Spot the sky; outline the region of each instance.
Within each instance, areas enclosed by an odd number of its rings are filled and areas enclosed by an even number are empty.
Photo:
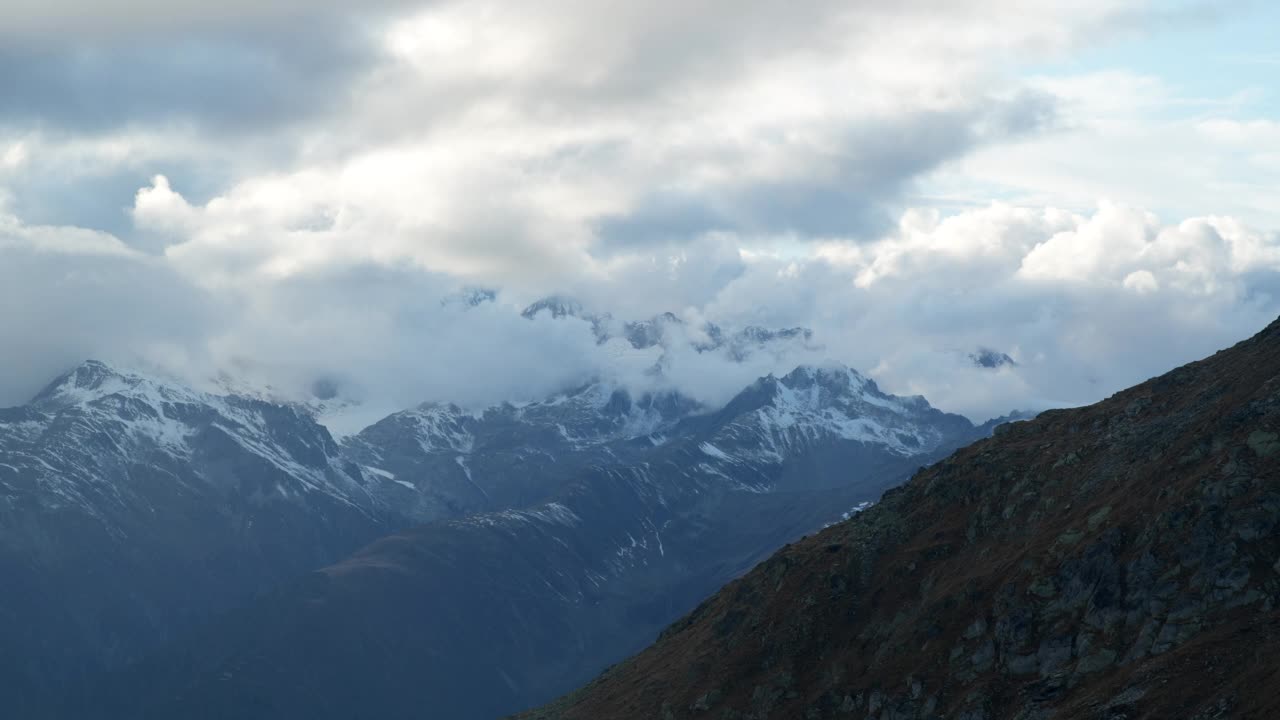
[[[596,377],[652,386],[652,356],[597,342],[585,320],[519,317],[522,306],[551,294],[575,298],[591,311],[636,320],[671,311],[690,325],[811,327],[814,342],[761,354],[746,364],[672,347],[663,382],[714,406],[758,375],[808,363],[848,363],[893,393],[924,395],[936,406],[980,420],[1009,411],[1084,404],[1252,335],[1280,313],[1280,92],[1275,3],[1238,1],[857,0],[637,2],[437,0],[247,2],[0,0],[0,405],[22,403],[57,373],[90,357],[305,396],[322,379],[370,408],[394,409],[433,399],[471,406],[534,398]],[[1010,355],[1015,364],[978,368],[970,356],[985,348]],[[495,301],[474,307],[457,299],[472,288],[493,289]]]

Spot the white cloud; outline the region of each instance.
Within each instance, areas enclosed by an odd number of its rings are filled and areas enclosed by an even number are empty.
[[[1122,283],[1124,287],[1140,294],[1145,294],[1154,292],[1159,289],[1159,282],[1151,272],[1147,270],[1137,270],[1126,275]]]
[[[371,262],[392,268],[402,263],[505,286],[589,285],[638,244],[686,243],[707,232],[875,233],[896,211],[901,192],[924,173],[974,148],[1037,129],[1051,105],[993,70],[1008,54],[1060,52],[1111,16],[1112,3],[1090,2],[1067,12],[1052,3],[879,3],[815,2],[801,9],[767,3],[705,3],[684,7],[626,4],[605,10],[594,4],[565,0],[516,6],[478,1],[438,3],[374,28],[385,56],[346,88],[351,102],[280,137],[298,149],[291,162],[270,172],[249,172],[212,197],[191,201],[176,193],[185,180],[175,173],[138,193],[133,211],[140,246],[167,245],[165,252],[208,287]],[[212,144],[193,156],[214,159],[220,146]],[[133,140],[114,144],[130,157]],[[1004,20],[990,28],[992,13]]]
[[[1194,218],[1169,226],[1142,209],[1105,204],[1087,215],[998,204],[941,219],[931,212],[909,211],[893,234],[872,243],[830,242],[810,261],[760,258],[702,309],[707,315],[777,322],[809,322],[831,357],[870,371],[891,391],[921,393],[940,406],[983,418],[1015,408],[1083,404],[1251,335],[1280,313],[1280,237],[1222,217]],[[982,346],[1011,354],[1020,364],[995,371],[974,367],[967,355]]]
[[[9,143],[0,156],[0,169],[7,171],[11,171],[19,169],[26,163],[28,156],[27,146],[24,142],[19,141]]]
[[[114,256],[132,259],[138,254],[127,245],[109,234],[75,227],[28,226],[14,216],[0,213],[0,250],[19,252],[89,256]]]
[[[1019,204],[1052,204],[1073,208],[1089,207],[1100,197],[1169,214],[1224,214],[1266,227],[1280,226],[1272,190],[1280,181],[1280,137],[1268,95],[1235,85],[1230,75],[1223,76],[1220,94],[1207,97],[1189,95],[1178,87],[1175,79],[1121,69],[1067,75],[1031,77],[1029,85],[1057,99],[1054,130],[1007,143],[983,145],[925,183],[928,193],[955,198],[962,204],[984,203],[994,196]]]
[[[1161,79],[1127,71],[1019,79],[1020,64],[1067,53],[1139,18],[1119,2],[986,1],[621,3],[386,2],[353,24],[315,22],[296,46],[282,39],[301,15],[337,18],[348,12],[332,4],[219,5],[122,0],[76,9],[56,0],[11,11],[5,29],[65,58],[90,47],[113,67],[135,67],[130,47],[198,40],[188,64],[136,66],[156,83],[123,84],[124,73],[103,72],[104,88],[89,88],[75,72],[55,83],[17,83],[24,99],[59,122],[0,116],[0,247],[5,299],[27,309],[0,322],[5,363],[26,368],[2,381],[0,398],[15,400],[76,355],[136,356],[203,374],[225,368],[296,393],[322,375],[388,409],[431,398],[478,404],[541,393],[603,372],[644,387],[653,356],[597,343],[583,321],[521,320],[518,307],[548,292],[566,292],[627,319],[670,310],[691,321],[814,327],[822,351],[791,348],[738,365],[683,350],[666,358],[669,380],[713,403],[760,374],[827,357],[874,373],[889,390],[922,393],[943,407],[985,417],[1013,408],[1084,402],[1246,335],[1276,313],[1277,236],[1253,229],[1280,225],[1266,180],[1279,168],[1274,122],[1238,117],[1239,97],[1164,116],[1188,104]],[[69,227],[79,205],[102,194],[85,183],[106,183],[125,199],[85,215],[115,221],[110,233]],[[439,300],[466,284],[502,288],[497,303],[466,310]],[[994,370],[975,368],[967,356],[979,346],[1007,352],[1019,365]],[[33,50],[26,66],[47,69],[49,58]],[[98,102],[90,113],[66,97]]]
[[[1075,228],[1057,233],[1034,248],[1022,259],[1020,273],[1031,279],[1087,282],[1106,276],[1115,266],[1136,260],[1146,249],[1153,239],[1159,223],[1154,215],[1127,208],[1106,204],[1089,220]]]
[[[0,383],[0,405],[24,402],[42,385],[58,373],[88,357],[119,359],[141,356],[167,357],[200,357],[204,339],[220,331],[221,300],[201,294],[164,263],[137,252],[108,234],[70,227],[30,226],[11,216],[0,214],[0,331],[0,355],[5,367]]]
[[[1280,238],[1219,216],[1168,225],[1141,209],[1105,204],[1089,215],[997,204],[944,218],[927,209],[906,212],[895,230],[874,242],[827,241],[814,254],[789,252],[788,243],[719,235],[688,244],[615,257],[599,274],[570,274],[588,306],[636,319],[671,309],[693,324],[709,318],[730,327],[807,325],[815,330],[814,347],[788,346],[731,365],[721,356],[677,348],[665,359],[665,381],[709,403],[719,403],[760,374],[787,371],[800,362],[840,361],[869,372],[891,392],[923,394],[940,407],[981,419],[1007,410],[1084,403],[1245,337],[1280,312]],[[598,345],[584,320],[520,319],[518,309],[535,289],[513,290],[475,308],[440,302],[466,280],[413,265],[389,266],[368,257],[286,273],[254,272],[212,280],[196,259],[174,252],[156,258],[132,251],[114,238],[70,228],[29,228],[9,218],[4,234],[7,303],[25,309],[0,324],[3,347],[21,347],[25,369],[6,378],[0,394],[15,402],[64,364],[92,354],[148,360],[205,378],[218,369],[300,396],[317,377],[333,378],[372,407],[389,410],[433,398],[475,406],[536,396],[600,375],[640,388],[653,387],[653,351],[638,352],[616,343]],[[138,215],[177,227],[211,208],[193,209],[159,180],[139,201]],[[1018,365],[992,370],[974,366],[968,355],[979,348],[994,348],[1015,358]],[[274,222],[299,212],[287,196],[260,214]],[[745,242],[761,250],[738,252]]]

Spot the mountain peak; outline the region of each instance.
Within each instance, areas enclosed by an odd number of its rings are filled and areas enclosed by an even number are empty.
[[[544,312],[550,313],[551,318],[578,317],[583,314],[584,306],[578,301],[570,297],[561,295],[551,295],[536,301],[524,309],[521,313],[524,318],[532,319]]]
[[[839,391],[860,390],[868,387],[875,388],[874,383],[857,371],[844,365],[810,365],[806,364],[797,367],[781,379],[789,387],[798,389],[815,385],[820,385]]]
[[[813,331],[807,328],[797,327],[772,329],[755,325],[750,325],[730,334],[716,324],[708,323],[704,328],[708,341],[699,350],[711,350],[724,348],[730,357],[736,361],[743,361],[763,348],[779,345],[798,344],[807,349],[815,349],[812,345]]]
[[[625,323],[623,327],[623,334],[633,347],[637,349],[644,349],[662,344],[665,336],[667,326],[681,326],[685,323],[677,316],[670,312],[665,312],[648,320],[634,321]]]
[[[176,382],[139,371],[121,368],[100,360],[89,359],[59,376],[37,394],[29,404],[44,411],[54,411],[71,406],[89,403],[108,396],[120,394],[142,394],[164,400],[174,400],[182,398],[192,398],[198,394]]]
[[[136,386],[142,379],[117,370],[103,361],[92,359],[85,361],[56,378],[33,398],[32,405],[70,405]]]
[[[1005,353],[989,348],[983,347],[968,355],[972,363],[977,367],[989,369],[995,369],[1006,366],[1015,367],[1019,364],[1012,357]]]
[[[768,448],[827,437],[854,441],[882,447],[901,456],[932,452],[956,437],[975,437],[978,430],[966,418],[937,410],[921,397],[900,397],[883,393],[874,382],[853,369],[842,365],[801,365],[781,378],[771,374],[761,378],[735,397],[719,414],[762,430],[760,446]]]
[[[441,305],[446,307],[453,306],[459,306],[465,308],[472,308],[487,303],[495,303],[497,296],[497,291],[489,288],[481,287],[464,287],[458,291],[441,299]]]

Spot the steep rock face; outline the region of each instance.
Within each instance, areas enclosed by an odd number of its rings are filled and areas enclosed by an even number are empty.
[[[923,400],[885,395],[861,375],[843,368],[803,368],[782,378],[763,378],[720,411],[647,426],[639,436],[625,422],[599,421],[586,451],[590,458],[548,498],[523,510],[508,510],[429,524],[384,540],[255,604],[115,684],[126,700],[118,714],[131,717],[270,717],[489,718],[553,697],[642,646],[663,626],[786,541],[838,519],[856,506],[873,500],[912,470],[975,438],[981,432],[965,419],[933,410]],[[445,453],[455,453],[480,439],[485,420],[433,423]],[[617,417],[634,417],[634,405]],[[564,433],[580,440],[586,432]]]
[[[1050,412],[1010,426],[921,472],[868,511],[780,551],[666,630],[655,645],[553,705],[525,716],[545,720],[579,718],[961,718],[971,720],[1062,718],[1280,718],[1280,613],[1280,326],[1277,321],[1253,339],[1085,408]]]
[[[4,686],[52,692],[99,668],[123,665],[171,638],[173,633],[291,577],[333,560],[395,527],[341,461],[339,448],[324,429],[291,408],[243,398],[207,396],[152,378],[117,371],[101,363],[88,362],[58,379],[26,406],[0,410],[0,575],[6,579],[0,598],[0,635],[7,654],[22,660]]]

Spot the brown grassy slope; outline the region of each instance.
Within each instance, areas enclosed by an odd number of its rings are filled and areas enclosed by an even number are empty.
[[[1280,324],[1278,320],[1254,338],[1087,407],[1050,413],[1010,427],[921,472],[871,510],[781,551],[666,631],[656,644],[569,697],[525,717],[541,719],[957,718],[968,720],[1055,718],[1280,718],[1280,398]]]

